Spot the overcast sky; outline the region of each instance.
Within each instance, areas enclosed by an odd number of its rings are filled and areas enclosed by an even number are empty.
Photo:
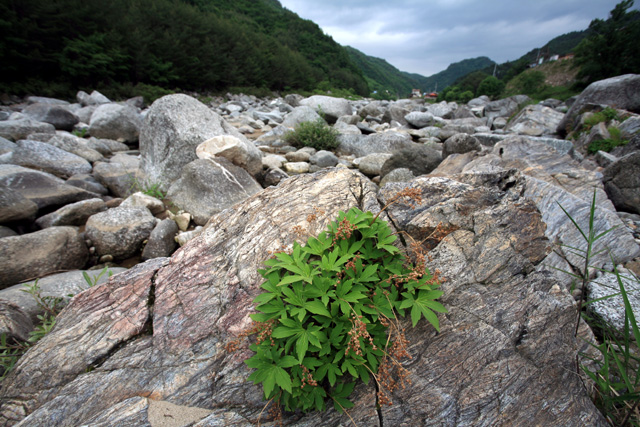
[[[429,76],[445,69],[451,63],[484,55],[499,63],[517,59],[534,48],[541,47],[552,38],[565,33],[588,28],[591,20],[597,18],[606,19],[619,0],[279,0],[282,5],[305,19],[312,20],[338,43],[354,47],[368,55],[384,59],[400,70]]]

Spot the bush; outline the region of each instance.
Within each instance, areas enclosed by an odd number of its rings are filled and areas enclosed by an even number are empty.
[[[352,407],[353,403],[347,399],[359,378],[367,384],[373,376],[378,388],[379,405],[390,404],[390,382],[404,379],[407,373],[397,360],[409,356],[404,331],[398,316],[410,314],[413,326],[423,317],[439,331],[439,322],[435,312],[446,313],[446,309],[436,301],[444,292],[436,290],[439,280],[426,269],[424,253],[416,253],[416,264],[412,265],[393,243],[396,239],[387,223],[371,213],[353,208],[346,213],[342,212],[319,237],[310,237],[304,247],[295,241],[291,253],[277,253],[260,273],[266,280],[261,287],[266,291],[254,299],[258,313],[251,315],[255,325],[246,335],[258,334],[257,341],[249,347],[255,354],[245,362],[255,370],[249,377],[255,384],[262,383],[265,398],[283,405],[286,410],[324,410],[326,397],[330,397],[339,411]],[[414,190],[406,189],[395,196],[419,199]]]
[[[505,83],[492,76],[488,76],[481,82],[477,90],[476,96],[484,95],[488,96],[492,99],[497,99],[503,91],[505,87]]]
[[[294,130],[289,132],[284,135],[284,142],[295,147],[312,147],[318,150],[332,150],[338,147],[339,143],[337,138],[338,132],[334,129],[326,124],[321,118],[316,121],[310,122],[303,122],[296,126]]]
[[[462,103],[468,103],[474,97],[473,92],[469,91],[465,91],[465,92],[460,93],[457,98],[457,102],[458,101]]]

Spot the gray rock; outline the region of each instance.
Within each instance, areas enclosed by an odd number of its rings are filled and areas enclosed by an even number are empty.
[[[393,182],[408,182],[412,180],[415,176],[411,170],[407,168],[397,168],[384,175],[380,182],[380,187],[383,187],[385,184]]]
[[[112,104],[105,104],[99,106],[92,115],[89,125],[89,135],[99,138],[128,141],[133,142],[138,140],[142,123],[142,118],[136,109],[130,105]]]
[[[411,138],[409,134],[389,131],[390,132],[379,133],[368,135],[340,135],[338,138],[340,144],[335,153],[340,156],[349,155],[353,155],[356,157],[363,157],[369,154],[376,153],[391,153],[405,147],[409,147],[412,143]]]
[[[632,116],[627,119],[618,126],[621,133],[622,138],[627,139],[631,139],[635,135],[640,134],[640,116]]]
[[[108,98],[99,92],[94,90],[90,95],[83,91],[79,91],[76,96],[77,100],[82,106],[97,105],[109,103],[112,102]]]
[[[445,101],[435,104],[431,104],[427,106],[426,111],[433,116],[438,117],[445,119],[453,119],[455,110],[452,106]]]
[[[624,156],[606,168],[603,173],[603,183],[608,196],[618,210],[640,214],[640,151]]]
[[[640,112],[640,75],[636,74],[628,74],[620,76],[614,77],[592,83],[579,95],[557,127],[557,134],[564,136],[573,129],[577,116],[585,105],[590,104],[600,104],[614,106],[617,108],[635,112]]]
[[[91,164],[81,157],[58,148],[49,144],[36,141],[26,140],[19,140],[16,149],[12,155],[12,162],[17,165],[39,170],[50,173],[62,178],[67,178],[75,174],[86,174],[91,173],[92,169]]]
[[[321,150],[309,157],[309,161],[313,164],[318,166],[322,168],[335,166],[338,164],[339,160],[336,155],[329,151]]]
[[[595,160],[598,165],[604,168],[608,167],[610,165],[619,159],[618,158],[618,157],[612,155],[606,152],[600,151],[598,151],[595,155]]]
[[[276,186],[283,180],[289,177],[289,175],[281,169],[276,167],[272,167],[267,170],[264,177],[264,184],[266,187],[271,186]]]
[[[86,106],[80,109],[76,110],[74,114],[78,117],[79,122],[82,123],[86,124],[90,123],[92,115],[98,106],[99,105],[89,105],[91,106]]]
[[[179,179],[174,182],[169,189],[167,196],[176,206],[190,213],[193,217],[194,222],[199,225],[203,225],[215,214],[224,210],[262,190],[262,187],[245,170],[234,165],[225,158],[217,158],[213,160],[198,159],[185,166]]]
[[[429,126],[434,125],[434,117],[431,113],[427,112],[423,112],[413,111],[406,115],[404,118],[406,122],[419,129]]]
[[[286,173],[290,175],[297,174],[304,174],[310,172],[310,164],[306,162],[288,162],[283,165],[283,168]]]
[[[587,309],[613,327],[622,336],[625,332],[625,305],[621,294],[617,276],[615,274],[607,272],[600,275],[596,279],[592,280],[587,284],[588,300],[597,300],[588,305]],[[640,318],[640,283],[628,272],[622,269],[619,274],[626,292],[634,315],[636,319]]]
[[[126,270],[125,268],[117,267],[111,267],[106,270],[91,270],[83,271],[77,270],[54,274],[39,278],[37,282],[42,297],[60,298],[62,307],[68,303],[72,296],[77,294],[89,288],[90,285],[83,276],[85,272],[89,277],[92,285],[99,285],[107,282],[110,276],[114,275]],[[25,287],[33,285],[33,282],[25,282],[0,290],[0,299],[8,300],[17,305],[28,317],[33,323],[38,323],[38,315],[44,314],[44,310],[35,300],[30,294],[24,292]]]
[[[495,129],[504,129],[507,125],[508,121],[507,118],[503,117],[497,117],[493,120],[492,124],[492,128]]]
[[[0,137],[0,155],[5,153],[9,153],[14,151],[17,147],[15,143],[6,139],[2,137]]]
[[[490,102],[491,101],[489,97],[485,95],[473,99],[466,104],[470,107],[478,107],[483,106]]]
[[[137,176],[139,162],[138,158],[124,154],[117,154],[107,162],[98,162],[94,165],[93,174],[98,181],[104,186],[107,187],[112,194],[118,197],[126,197],[136,191]],[[149,180],[147,184],[155,184]]]
[[[304,97],[300,95],[296,94],[289,94],[285,96],[284,101],[290,105],[295,108],[299,106],[300,106],[300,101],[304,99]]]
[[[253,115],[254,119],[263,121],[264,123],[271,124],[281,124],[283,121],[283,117],[281,113],[277,110],[273,110],[266,112],[255,110],[253,111]]]
[[[341,134],[353,134],[358,135],[363,133],[357,125],[351,125],[344,122],[338,122],[332,127]]]
[[[506,129],[519,134],[534,136],[549,135],[555,134],[556,129],[561,120],[564,118],[564,114],[556,111],[544,105],[536,104],[527,106],[520,111],[509,123]]]
[[[345,99],[319,95],[314,95],[299,101],[299,104],[303,106],[308,106],[314,109],[317,113],[322,114],[325,120],[330,124],[334,124],[339,117],[352,114],[352,109],[347,100]]]
[[[122,207],[144,207],[148,209],[153,215],[159,214],[165,211],[165,207],[163,202],[155,197],[145,194],[141,192],[136,192],[125,199],[119,206]]]
[[[34,96],[29,96],[25,99],[29,105],[35,104],[58,105],[69,105],[69,102],[67,101],[62,100],[54,98]]]
[[[103,154],[88,146],[88,141],[70,134],[57,134],[47,142],[48,143],[63,150],[81,157],[92,163],[104,160]]]
[[[97,213],[107,210],[105,202],[102,199],[96,198],[81,201],[69,204],[49,214],[42,216],[36,220],[36,224],[42,229],[55,226],[80,226],[84,225],[89,217]]]
[[[589,220],[589,209],[596,189],[596,210],[594,218],[594,226],[598,233],[616,227],[613,231],[603,236],[599,243],[601,248],[607,247],[611,249],[610,253],[602,252],[592,258],[592,265],[597,269],[611,263],[610,255],[620,263],[625,263],[640,255],[640,248],[629,231],[623,227],[613,205],[606,196],[599,173],[582,169],[578,163],[567,155],[561,155],[544,143],[523,137],[511,137],[497,144],[491,154],[476,158],[464,167],[464,172],[477,172],[500,169],[516,169],[524,172],[526,181],[525,194],[526,198],[534,202],[547,226],[545,233],[549,240],[561,244],[545,260],[543,264],[549,268],[554,267],[566,271],[573,271],[573,267],[580,268],[585,261],[570,250],[564,250],[564,247],[583,247],[584,239],[560,207],[561,206],[583,227],[587,227]],[[569,287],[572,276],[555,272],[558,281]]]
[[[260,151],[232,126],[203,104],[193,98],[186,95],[177,94],[163,97],[153,103],[148,112],[141,131],[140,140],[141,162],[140,168],[148,181],[160,184],[160,188],[166,191],[172,183],[180,177],[183,167],[197,158],[195,151],[199,144],[215,136],[224,135],[234,136],[244,142],[251,155],[251,160],[248,164],[249,171],[253,176],[262,170],[261,157]]]
[[[311,156],[309,152],[298,150],[299,151],[289,152],[285,154],[285,157],[288,162],[308,162]]]
[[[587,346],[567,331],[575,324],[575,304],[568,292],[558,287],[549,273],[530,273],[551,249],[544,235],[544,224],[534,206],[519,194],[523,187],[523,180],[509,171],[496,174],[473,174],[444,178],[419,177],[411,182],[411,188],[420,189],[423,199],[413,210],[410,202],[394,205],[389,213],[394,223],[429,251],[430,271],[438,269],[447,280],[442,286],[444,293],[441,300],[450,312],[441,321],[441,331],[424,336],[425,331],[408,330],[407,337],[411,343],[420,342],[430,347],[436,341],[440,350],[437,356],[416,350],[410,370],[419,374],[412,378],[411,387],[395,393],[393,406],[380,408],[385,425],[419,424],[456,425],[530,424],[532,420],[557,425],[586,423],[582,416],[589,416],[588,424],[603,426],[605,422],[599,412],[593,408],[580,380],[573,373],[576,350],[585,350]],[[379,193],[385,203],[407,184],[386,184]],[[465,366],[466,374],[456,379],[442,377],[437,371],[457,372],[456,366]],[[512,380],[506,388],[495,389],[488,386],[496,381],[504,384],[506,377]],[[550,406],[564,408],[552,414],[545,411]],[[509,398],[509,406],[498,405],[493,399],[501,402]],[[511,182],[512,188],[503,187],[504,182]],[[547,378],[555,377],[553,386]],[[537,360],[534,368],[530,360]]]
[[[393,170],[400,168],[407,168],[416,176],[424,175],[429,173],[439,165],[442,160],[442,154],[438,151],[426,145],[413,143],[411,145],[401,148],[393,153],[392,157],[385,162],[381,170],[381,176],[385,176]]]
[[[167,257],[171,255],[178,246],[175,240],[175,238],[179,231],[178,227],[174,221],[170,219],[166,219],[159,222],[150,234],[148,241],[143,250],[142,255],[142,259],[145,260],[162,257]]]
[[[261,158],[262,154],[250,141],[240,139],[230,135],[220,135],[207,140],[200,144],[196,148],[196,156],[201,159],[212,159],[216,157],[224,157],[234,164],[254,173],[262,167],[258,167],[258,160],[262,166]]]
[[[286,115],[284,119],[281,124],[286,127],[293,128],[301,123],[306,122],[314,122],[318,120],[322,120],[322,117],[310,106],[299,106],[295,108],[294,107],[293,111]]]
[[[55,134],[55,127],[48,123],[40,122],[25,118],[22,119],[14,120],[8,120],[0,121],[0,137],[15,141],[27,138],[31,133],[42,133]]]
[[[128,151],[129,147],[125,144],[121,142],[109,139],[99,139],[94,137],[90,137],[87,143],[90,147],[98,151],[100,151],[91,144],[97,144],[106,146],[109,151],[113,153],[124,151]]]
[[[484,116],[490,119],[493,119],[497,117],[504,117],[508,118],[516,112],[520,106],[530,101],[530,98],[523,96],[513,96],[500,100],[492,101],[486,104],[484,108]]]
[[[83,268],[88,258],[89,252],[82,238],[75,227],[53,227],[39,231],[19,236],[0,239],[0,251],[3,255],[0,259],[0,288],[4,288],[24,281],[33,279],[63,270]]]
[[[91,216],[86,223],[85,230],[86,237],[92,241],[98,256],[110,255],[116,260],[122,260],[132,256],[139,252],[143,242],[149,238],[151,231],[156,227],[156,220],[147,208],[136,207],[117,207]]]
[[[74,114],[70,112],[67,108],[55,104],[41,103],[34,103],[23,109],[22,113],[35,121],[48,123],[52,125],[57,129],[70,131],[79,122],[79,118]]]
[[[14,231],[14,230],[6,226],[0,226],[0,238],[16,236],[19,234]]]
[[[399,122],[402,126],[406,126],[409,124],[405,118],[410,112],[409,110],[398,104],[394,103],[389,106],[384,113],[382,117],[382,123],[390,123],[394,121]]]
[[[2,185],[0,188],[0,223],[4,223],[13,221],[28,220],[34,220],[38,210],[38,206],[32,201],[23,196],[21,193],[7,186]]]
[[[357,166],[359,171],[368,176],[377,176],[381,174],[381,170],[384,164],[388,159],[392,157],[392,153],[373,153],[358,159],[354,162]]]
[[[263,156],[262,159],[263,169],[276,168],[281,168],[282,166],[287,160],[285,156],[273,154]]]
[[[450,155],[455,153],[462,154],[471,151],[481,151],[482,147],[478,139],[473,136],[463,133],[459,133],[447,139],[443,144],[442,157],[444,160]]]
[[[34,328],[33,322],[25,312],[17,305],[4,299],[0,299],[0,335],[4,335],[9,345],[13,340],[22,341],[27,341],[29,338],[29,334]]]
[[[108,190],[101,184],[91,175],[85,174],[81,174],[79,175],[75,175],[69,178],[66,182],[66,184],[86,190],[86,191],[100,195],[108,195]]]
[[[95,194],[70,185],[66,185],[63,180],[47,173],[14,165],[4,165],[0,164],[0,187],[3,186],[20,194],[35,203],[39,209],[58,207],[66,204],[88,199],[95,198]]]

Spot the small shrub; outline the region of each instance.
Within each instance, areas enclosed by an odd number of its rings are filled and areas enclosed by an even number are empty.
[[[457,98],[458,101],[462,103],[468,103],[474,97],[473,92],[469,91],[465,91],[465,92],[460,93]]]
[[[321,120],[309,122],[304,122],[297,125],[293,131],[289,132],[284,135],[284,142],[295,147],[312,147],[318,150],[333,150],[338,147],[339,143],[337,138],[338,132]]]
[[[132,191],[137,192],[141,192],[152,197],[162,200],[166,198],[166,194],[160,187],[161,183],[142,182],[136,179],[133,179],[130,187]]]
[[[245,362],[255,370],[249,377],[255,384],[262,383],[265,399],[274,401],[289,411],[299,409],[305,411],[325,409],[325,398],[331,398],[337,411],[342,411],[354,405],[348,399],[358,378],[368,384],[372,377],[378,387],[378,405],[391,404],[389,393],[402,384],[408,373],[398,360],[410,357],[403,327],[398,317],[409,313],[414,327],[423,316],[439,331],[439,323],[435,312],[446,313],[446,309],[436,301],[444,292],[435,289],[439,286],[437,274],[433,275],[425,268],[425,256],[419,251],[415,252],[415,266],[393,244],[396,238],[387,223],[371,213],[354,208],[345,213],[341,212],[336,221],[316,237],[310,237],[304,247],[295,241],[291,253],[276,253],[275,257],[265,262],[267,268],[259,272],[266,280],[261,287],[266,291],[254,299],[258,313],[251,315],[255,325],[246,335],[258,334],[257,341],[249,347],[255,354]],[[396,197],[415,197],[411,190],[405,190]]]
[[[77,129],[73,130],[72,134],[78,137],[83,138],[87,135],[88,131],[88,129],[86,128],[80,128],[82,129]]]
[[[601,151],[609,152],[618,146],[626,145],[630,141],[622,139],[621,132],[617,127],[612,126],[608,128],[610,139],[598,140],[593,141],[587,146],[587,150],[589,154],[594,154]]]

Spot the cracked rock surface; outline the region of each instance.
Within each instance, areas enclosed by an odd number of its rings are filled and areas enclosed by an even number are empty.
[[[249,371],[242,361],[251,354],[246,348],[230,354],[223,347],[245,329],[262,279],[256,271],[271,254],[296,240],[295,225],[315,236],[340,212],[355,206],[374,212],[403,185],[392,183],[382,188],[377,201],[375,185],[356,171],[337,169],[288,179],[212,217],[201,234],[168,258],[158,258],[139,265],[75,297],[60,315],[55,329],[27,353],[3,383],[1,388],[0,425],[158,426],[150,412],[158,401],[211,411],[187,426],[221,426],[278,425],[264,407],[261,388],[246,381]],[[444,279],[442,301],[450,313],[440,316],[441,333],[422,320],[415,329],[406,324],[412,359],[405,361],[412,383],[391,395],[394,405],[377,409],[374,383],[358,385],[350,399],[356,404],[349,412],[351,418],[332,409],[322,412],[284,414],[283,424],[300,426],[377,425],[554,425],[559,426],[606,425],[575,374],[575,355],[579,345],[573,335],[576,303],[547,273],[535,269],[550,250],[541,216],[533,203],[522,196],[527,182],[517,172],[503,172],[457,175],[450,178],[418,178],[409,184],[421,190],[424,201],[414,207],[398,203],[388,213],[393,223],[430,248],[430,269],[439,269]],[[442,233],[432,234],[440,223]],[[309,214],[318,218],[308,223]]]

